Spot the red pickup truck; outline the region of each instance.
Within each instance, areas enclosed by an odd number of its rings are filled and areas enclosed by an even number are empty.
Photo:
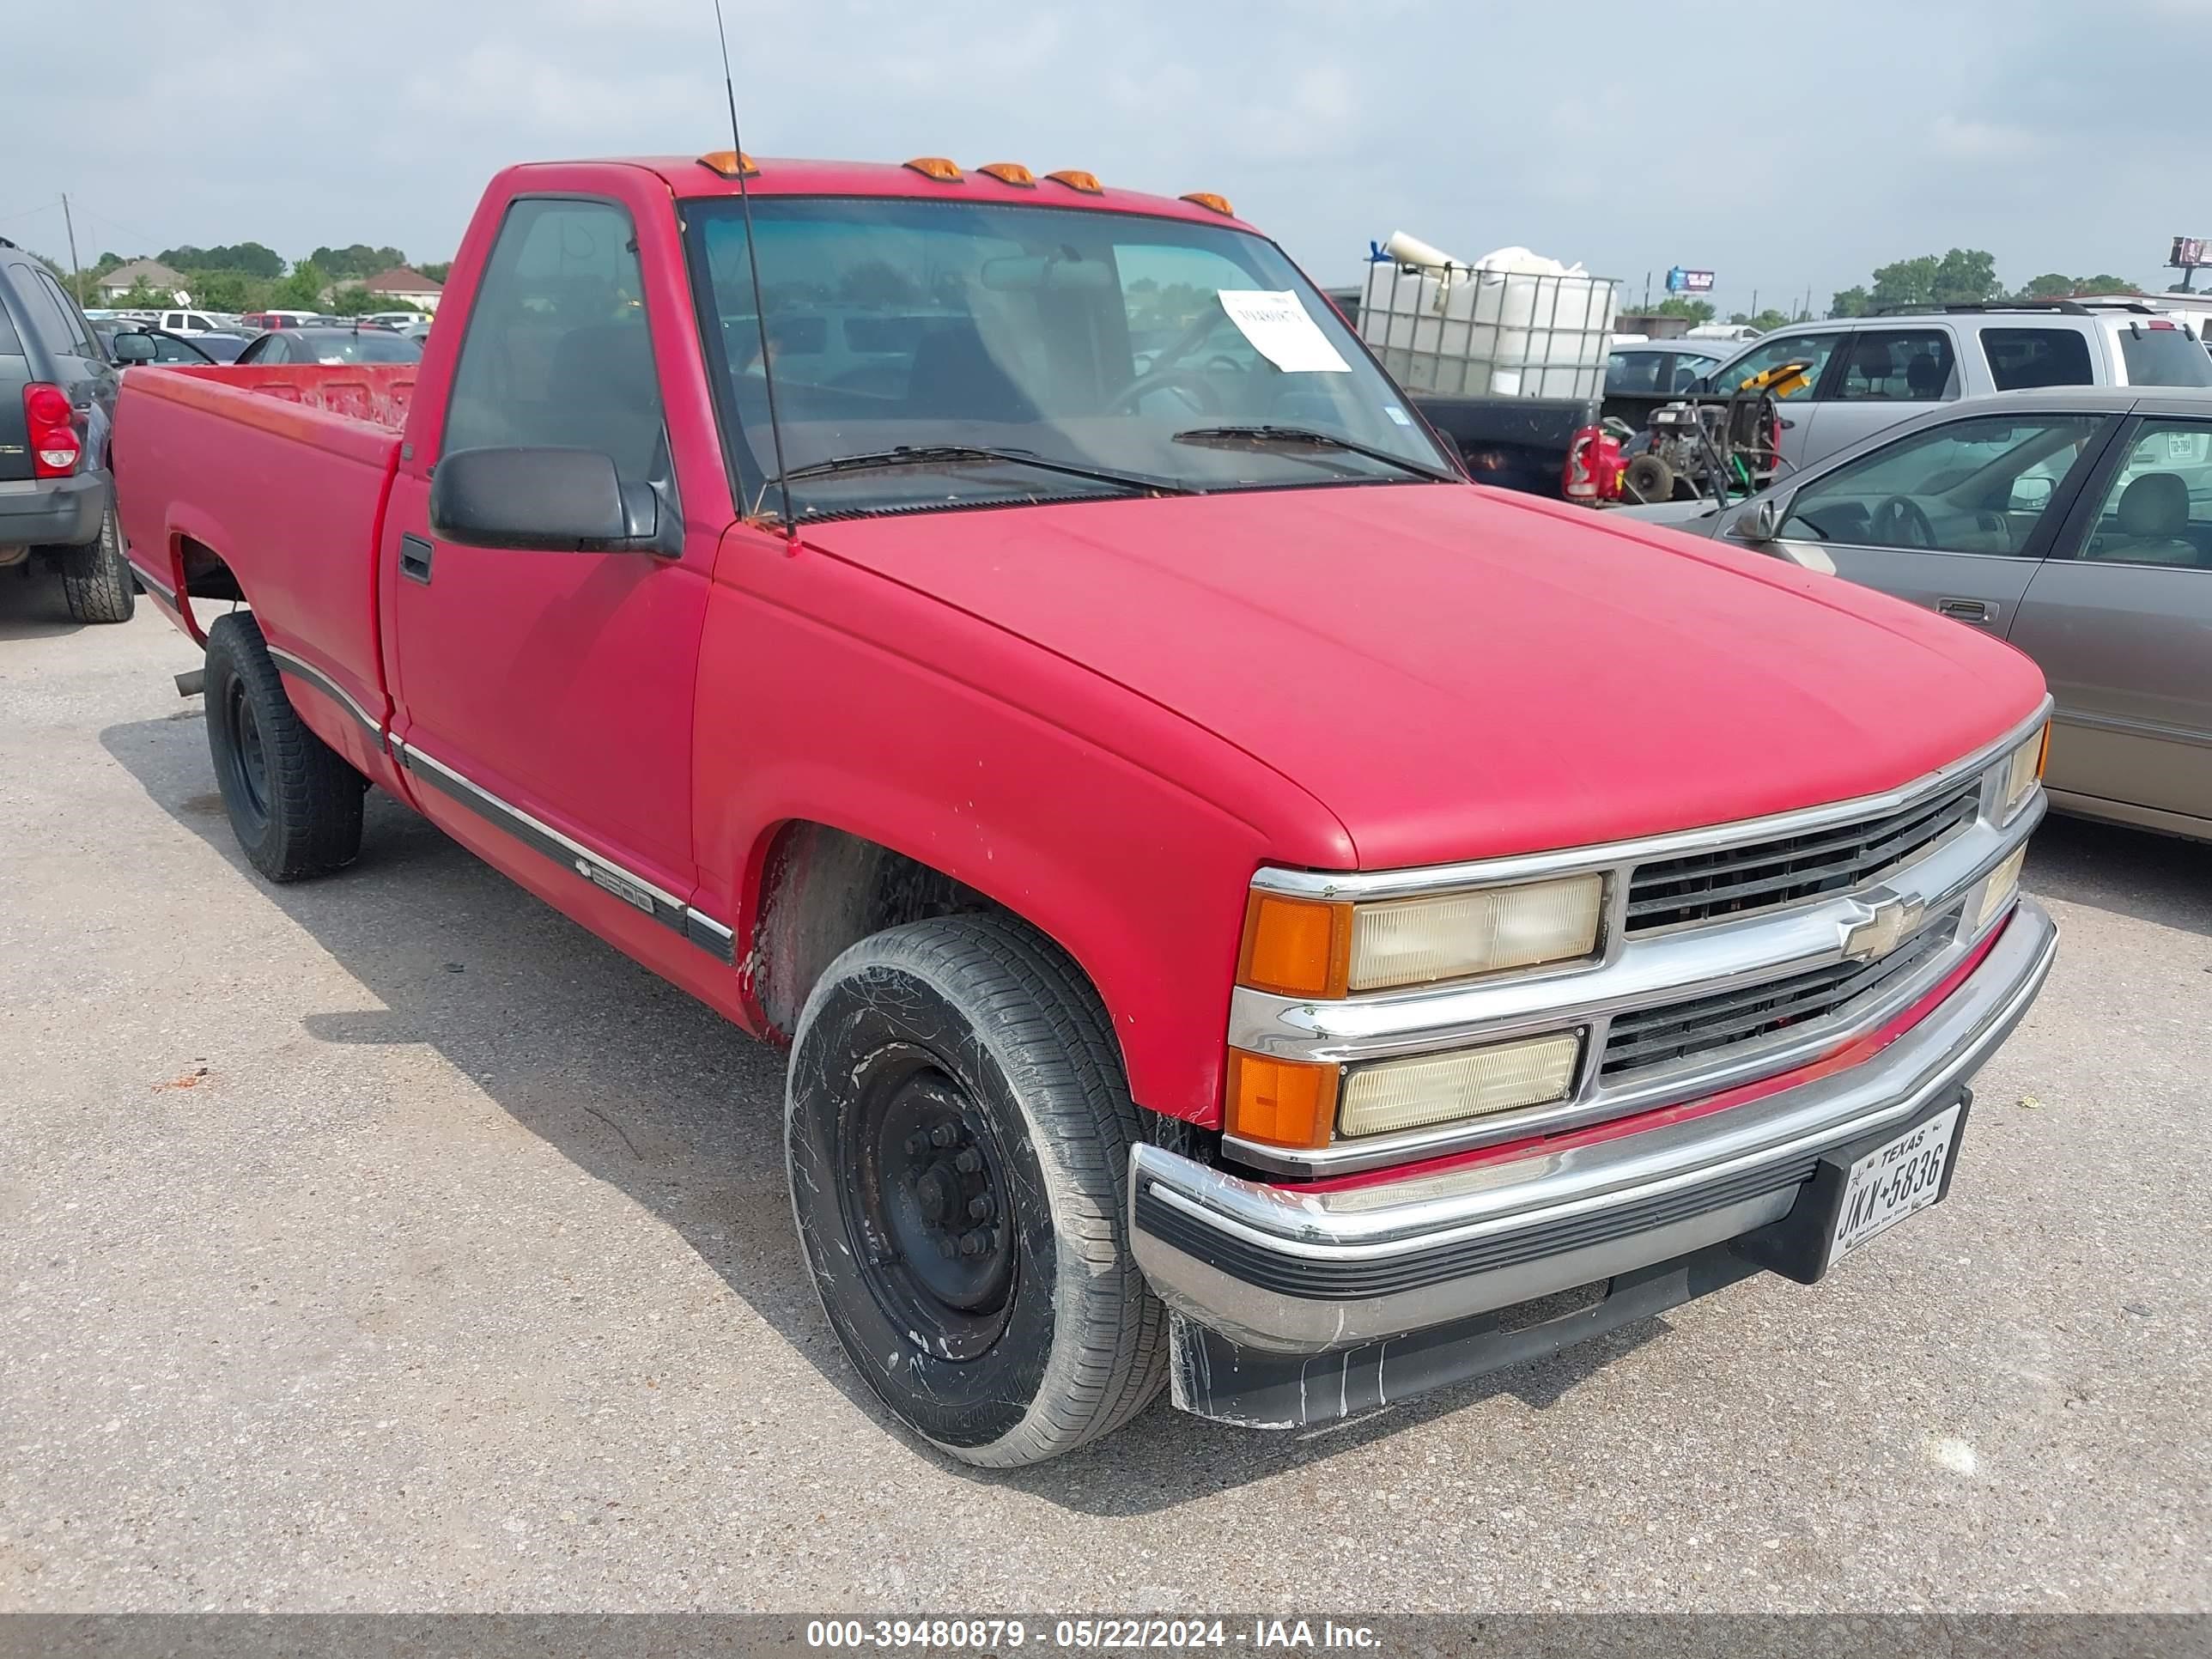
[[[1469,483],[1308,280],[1219,198],[1135,196],[1078,173],[702,158],[516,167],[494,180],[468,233],[420,365],[137,369],[124,387],[112,446],[130,557],[147,592],[204,647],[212,763],[247,858],[277,882],[335,870],[356,855],[367,787],[386,789],[554,906],[750,1030],[791,1045],[784,1133],[799,1237],[832,1327],[890,1410],[955,1457],[999,1467],[1041,1460],[1107,1432],[1168,1385],[1186,1410],[1261,1426],[1334,1419],[1559,1347],[1764,1268],[1805,1280],[1948,1188],[1976,1070],[2024,1013],[2049,969],[2055,929],[2015,882],[2040,795],[2045,688],[2027,659],[1913,607],[1766,558]]]

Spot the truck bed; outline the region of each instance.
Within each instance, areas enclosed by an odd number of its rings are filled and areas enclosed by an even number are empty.
[[[293,647],[325,669],[342,690],[374,717],[387,709],[376,618],[375,550],[417,368],[413,365],[139,367],[124,379],[112,447],[119,514],[132,562],[197,639],[202,634],[187,598],[246,599],[272,647]],[[219,550],[236,582],[210,583],[200,549]],[[359,741],[358,732],[324,733],[344,752]]]
[[[1412,392],[1407,397],[1438,434],[1454,444],[1477,483],[1555,498],[1561,494],[1563,471],[1577,431],[1595,422],[1595,399],[1508,396],[1465,397]]]

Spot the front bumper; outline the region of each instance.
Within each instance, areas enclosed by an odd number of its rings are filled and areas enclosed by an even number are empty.
[[[111,490],[111,476],[102,470],[62,478],[0,482],[0,547],[27,545],[83,546],[99,538]]]
[[[1713,1267],[1712,1250],[1787,1215],[1820,1155],[1911,1117],[1966,1084],[2023,1017],[2049,973],[2057,930],[2043,908],[2023,896],[1984,957],[1938,1006],[1865,1061],[1736,1106],[1567,1149],[1346,1189],[1318,1193],[1248,1181],[1150,1145],[1132,1152],[1131,1225],[1135,1259],[1172,1313],[1243,1350],[1300,1355],[1347,1352],[1607,1280],[1644,1282],[1664,1264],[1690,1294],[1741,1274]]]

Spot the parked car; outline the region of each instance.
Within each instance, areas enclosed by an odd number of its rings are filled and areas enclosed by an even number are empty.
[[[78,305],[41,261],[0,237],[0,566],[40,567],[59,572],[70,614],[82,622],[121,622],[134,612],[134,592],[116,518],[108,443],[119,380]]]
[[[364,314],[356,319],[362,323],[375,325],[404,332],[413,325],[428,321],[428,314],[419,310],[408,309],[381,312]]]
[[[262,334],[247,343],[234,360],[239,364],[380,363],[414,362],[421,357],[421,344],[385,329],[372,327],[365,329],[349,325],[343,327],[313,326],[293,327]]]
[[[171,308],[156,313],[152,319],[159,328],[178,335],[225,331],[231,320],[204,311],[185,308]]]
[[[201,334],[191,337],[191,343],[221,363],[234,362],[251,341],[248,336],[227,331]]]
[[[1627,507],[1622,513],[1758,546],[1923,605],[2016,646],[2042,666],[2056,698],[2046,784],[2059,811],[2212,840],[2212,392],[2043,388],[1963,401],[1923,416],[1723,512]]]
[[[1641,433],[1651,409],[1687,395],[1735,349],[1728,343],[1680,337],[1644,341],[1617,347],[1608,355],[1601,415],[1622,420]]]
[[[93,331],[109,359],[123,368],[141,362],[174,364],[205,364],[219,361],[216,356],[203,349],[199,341],[225,337],[204,335],[194,338],[125,319],[109,322],[94,322]],[[118,348],[118,341],[127,337],[132,343]]]
[[[2212,386],[2212,360],[2189,327],[2156,312],[2147,301],[2098,304],[2057,301],[1957,305],[1794,325],[1766,336],[1713,370],[1705,389],[1724,394],[1756,373],[1796,360],[1810,364],[1809,384],[1789,398],[1778,449],[1788,467],[1806,468],[1921,411],[1917,406],[2007,390],[2051,386]]]
[[[2035,822],[2046,696],[2026,658],[1905,605],[1584,510],[1471,488],[1305,276],[1224,204],[952,167],[769,161],[757,167],[720,156],[516,167],[493,180],[452,270],[455,339],[420,365],[133,373],[117,427],[131,546],[149,592],[205,649],[210,761],[245,857],[272,881],[313,877],[356,858],[368,782],[410,804],[514,879],[748,1030],[792,1043],[782,1141],[808,1276],[860,1376],[892,1412],[956,1458],[1003,1468],[1065,1452],[1126,1422],[1172,1378],[1176,1406],[1255,1426],[1330,1421],[1620,1327],[1765,1266],[1806,1281],[1948,1187],[1974,1074],[2038,994],[2055,933],[2015,881]],[[769,292],[766,332],[860,289],[919,297],[901,380],[855,392],[759,349],[754,254]],[[1162,270],[1206,293],[1252,349],[1137,365],[1127,323]],[[1903,1308],[1885,1330],[1924,1333],[1941,1310]],[[235,602],[204,632],[185,595]]]
[[[314,320],[317,313],[307,311],[278,308],[244,313],[240,319],[240,325],[257,332],[302,326]]]

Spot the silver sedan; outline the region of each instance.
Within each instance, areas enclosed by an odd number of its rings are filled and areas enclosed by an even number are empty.
[[[1723,508],[1692,501],[1617,509],[1631,517],[1736,542],[1887,592],[2011,642],[2043,667],[2057,701],[2045,783],[2057,810],[2212,841],[2212,392],[2066,388],[2014,392],[1950,404]]]

